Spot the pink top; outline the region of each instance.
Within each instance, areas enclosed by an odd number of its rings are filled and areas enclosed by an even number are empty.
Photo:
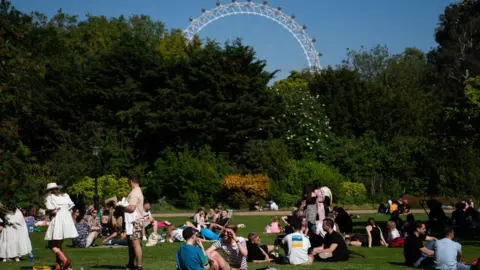
[[[272,222],[271,225],[271,229],[270,227],[271,233],[280,233],[281,231],[279,224],[279,222]]]
[[[322,190],[320,189],[318,189],[314,191],[317,197],[317,203],[323,203],[325,199],[325,195],[324,195]]]

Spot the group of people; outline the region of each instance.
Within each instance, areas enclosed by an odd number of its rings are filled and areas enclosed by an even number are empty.
[[[303,199],[290,215],[274,219],[265,229],[265,233],[274,233],[278,235],[273,245],[262,244],[259,233],[250,233],[247,238],[239,237],[236,232],[243,224],[236,225],[232,223],[232,212],[226,210],[220,205],[214,210],[210,209],[208,213],[201,207],[190,220],[178,227],[168,222],[154,220],[149,210],[151,205],[143,199],[139,175],[131,175],[128,182],[132,192],[120,202],[107,200],[107,206],[100,219],[96,209],[90,207],[85,211],[73,202],[69,195],[61,191],[62,187],[54,183],[47,184],[45,204],[49,222],[45,237],[49,247],[56,257],[55,269],[70,269],[71,264],[62,247],[64,239],[71,238],[73,247],[91,247],[100,234],[107,234],[106,242],[111,243],[118,234],[123,235],[120,240],[128,249],[129,259],[125,269],[143,269],[141,240],[145,237],[145,228],[153,229],[151,235],[157,236],[158,227],[165,227],[165,240],[169,242],[180,241],[186,243],[177,250],[176,259],[177,269],[247,269],[247,262],[266,262],[275,261],[279,263],[297,265],[310,264],[316,261],[336,262],[349,260],[351,252],[347,245],[371,247],[380,246],[403,247],[406,265],[413,267],[423,267],[433,265],[440,269],[470,269],[472,265],[467,265],[461,261],[462,253],[460,244],[454,241],[455,233],[453,229],[446,230],[444,238],[440,240],[426,235],[426,227],[424,223],[415,221],[412,213],[404,211],[408,215],[405,223],[400,217],[399,209],[388,209],[393,211],[384,234],[373,218],[368,219],[364,234],[349,235],[353,229],[352,217],[342,208],[330,208],[333,197],[329,188],[318,184],[305,186]],[[29,225],[34,213],[24,213],[12,203],[6,206],[0,205],[0,256],[3,260],[12,259],[18,261],[20,257],[28,254],[32,255],[32,247],[28,232],[32,230]],[[472,202],[458,203],[452,217],[458,226],[477,220],[478,216]],[[204,241],[215,241],[207,250],[203,246]],[[284,249],[285,256],[279,256],[279,248]],[[428,241],[428,245],[423,245],[423,241]]]
[[[45,189],[46,195],[45,201],[46,213],[49,217],[48,227],[44,238],[48,244],[48,248],[55,254],[56,260],[55,270],[70,269],[72,264],[62,248],[64,239],[72,238],[73,247],[86,247],[92,245],[101,230],[101,226],[97,218],[96,209],[92,209],[86,218],[81,210],[76,206],[68,194],[62,192],[62,187],[54,183],[49,183]],[[145,220],[144,211],[144,199],[140,185],[140,176],[134,174],[127,179],[132,192],[118,204],[122,209],[128,248],[128,261],[126,269],[142,269],[142,252],[141,245],[143,224]],[[20,257],[28,254],[32,255],[32,246],[29,237],[29,230],[23,213],[12,203],[6,207],[0,205],[0,256],[4,261],[11,259],[19,261]]]

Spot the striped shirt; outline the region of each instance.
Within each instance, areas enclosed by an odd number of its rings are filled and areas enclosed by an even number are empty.
[[[229,265],[233,267],[237,267],[240,266],[240,269],[247,269],[247,258],[241,254],[239,249],[237,245],[233,244],[234,245],[231,245],[225,242],[223,238],[221,238],[212,245],[216,249],[221,249],[225,252],[227,256],[226,260],[229,264]],[[242,245],[246,250],[246,243],[244,238],[242,237],[237,237],[238,242],[239,241],[238,245]]]

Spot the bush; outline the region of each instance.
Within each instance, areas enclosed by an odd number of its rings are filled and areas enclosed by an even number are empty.
[[[289,162],[288,169],[289,169],[287,178],[278,182],[276,186],[278,187],[279,191],[298,196],[298,201],[301,197],[304,185],[313,183],[318,181],[323,185],[329,187],[334,195],[335,196],[339,191],[340,184],[345,181],[343,176],[339,173],[337,169],[328,165],[314,161],[302,161],[292,160]]]
[[[111,197],[116,196],[120,199],[129,195],[130,189],[128,183],[128,179],[124,177],[120,178],[112,175],[106,175],[98,178],[98,193],[100,198],[100,202],[106,199]],[[93,199],[95,192],[95,182],[94,178],[85,177],[68,188],[67,187],[67,192],[73,194],[83,194],[86,199]]]
[[[222,183],[223,187],[227,190],[226,194],[228,194],[229,202],[233,206],[237,208],[244,208],[257,201],[264,201],[269,195],[270,185],[270,181],[268,176],[260,174],[250,174],[244,175],[234,174],[226,176]]]
[[[176,153],[168,149],[163,152],[162,157],[155,162],[155,168],[147,174],[146,184],[148,188],[148,196],[149,200],[154,201],[163,196],[169,198],[175,206],[188,207],[197,207],[202,202],[208,204],[213,205],[216,197],[221,191],[221,182],[223,178],[229,171],[229,165],[227,161],[210,151],[210,147],[205,147],[198,151],[185,151]]]
[[[339,200],[340,201],[345,204],[361,204],[366,202],[367,200],[367,192],[365,187],[363,183],[346,182],[342,182],[340,186],[340,191],[338,196]]]

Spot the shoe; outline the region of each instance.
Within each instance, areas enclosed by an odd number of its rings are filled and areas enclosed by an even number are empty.
[[[126,270],[135,270],[136,269],[134,265],[130,265],[128,263],[125,267]]]
[[[64,264],[62,268],[62,270],[66,270],[70,268],[71,267],[71,263],[68,259]]]
[[[143,267],[136,267],[135,270],[143,270]]]
[[[15,262],[20,262],[20,260],[17,256],[17,258],[15,258]]]

